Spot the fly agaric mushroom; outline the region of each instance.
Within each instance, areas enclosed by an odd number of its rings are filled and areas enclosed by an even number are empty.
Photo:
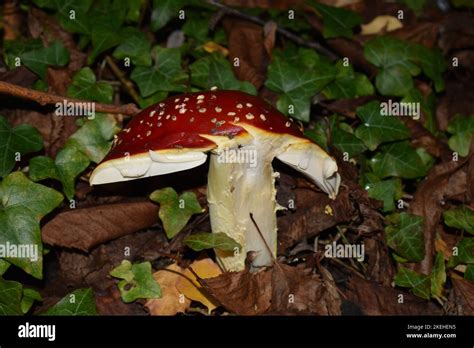
[[[273,107],[257,97],[238,91],[212,91],[185,94],[169,98],[140,112],[128,124],[117,136],[110,152],[93,172],[90,178],[91,185],[110,183],[141,178],[186,170],[203,164],[207,158],[206,152],[211,151],[207,193],[212,231],[214,233],[223,232],[238,242],[244,248],[238,254],[216,250],[217,260],[226,270],[235,271],[244,269],[247,251],[257,252],[252,263],[253,268],[271,265],[277,249],[277,234],[276,211],[280,208],[276,201],[275,178],[279,175],[272,170],[272,161],[275,157],[304,174],[332,198],[336,197],[340,181],[336,161],[317,145],[303,135],[296,125]],[[248,216],[251,212],[262,234]]]

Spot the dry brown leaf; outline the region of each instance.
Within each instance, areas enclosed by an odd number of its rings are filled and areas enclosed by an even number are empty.
[[[148,201],[134,202],[112,204],[80,209],[76,209],[64,212],[57,215],[42,228],[42,238],[45,243],[58,246],[78,249],[86,252],[97,245],[127,234],[135,232],[141,229],[149,227],[158,221],[158,206]]]
[[[162,293],[162,297],[158,299],[151,299],[147,301],[145,305],[149,310],[152,315],[175,315],[178,313],[184,313],[189,308],[191,301],[180,292],[177,287],[179,280],[183,278],[180,274],[185,273],[183,269],[175,263],[173,263],[164,269],[157,271],[152,275],[161,288]]]
[[[474,315],[474,283],[470,281],[460,278],[452,277],[454,302],[456,304],[457,314],[460,315]]]
[[[404,27],[400,20],[393,16],[383,15],[376,17],[370,22],[361,26],[361,35],[373,35],[381,33],[389,32]]]
[[[201,285],[194,274],[188,269],[191,268],[198,275],[200,279],[215,278],[223,273],[217,264],[209,258],[200,260],[195,261],[182,273],[188,278],[182,277],[178,281],[176,286],[178,290],[188,298],[195,301],[199,302],[208,308],[208,312],[210,313],[219,306],[219,303],[217,302],[203,290]],[[188,280],[187,278],[191,279],[193,281]]]
[[[253,273],[246,271],[225,273],[218,277],[202,281],[207,290],[227,309],[232,312],[241,315],[279,314],[280,315],[297,314],[340,315],[341,301],[333,280],[329,273],[323,273],[323,280],[309,269],[302,269],[283,264],[279,264]]]

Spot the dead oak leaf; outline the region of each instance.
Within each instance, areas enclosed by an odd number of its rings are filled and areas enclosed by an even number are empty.
[[[205,291],[196,276],[197,275],[200,279],[215,278],[223,273],[217,264],[209,258],[195,261],[183,272],[184,277],[177,280],[176,288],[189,299],[199,302],[207,307],[209,314],[220,305]]]
[[[146,302],[145,307],[147,307],[151,315],[175,315],[178,313],[184,313],[189,307],[192,302],[180,292],[176,286],[178,282],[182,277],[183,269],[175,263],[173,263],[164,269],[158,271],[153,274],[154,279],[159,285],[162,291],[162,297],[158,299],[151,299]]]

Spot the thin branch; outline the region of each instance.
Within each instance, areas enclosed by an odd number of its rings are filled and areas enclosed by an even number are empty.
[[[138,105],[140,102],[140,97],[135,89],[133,84],[131,81],[127,79],[125,75],[116,64],[114,61],[110,56],[106,56],[106,61],[109,66],[114,74],[119,80],[124,87],[127,92]]]
[[[33,101],[38,103],[43,106],[51,104],[62,103],[65,101],[72,103],[80,103],[91,102],[88,101],[65,97],[53,94],[43,92],[0,81],[0,94],[9,95]],[[118,105],[104,104],[95,102],[95,111],[105,113],[131,115],[132,116],[138,113],[141,110],[134,104]]]
[[[333,60],[338,59],[338,55],[328,49],[317,42],[311,41],[307,41],[295,34],[285,29],[278,27],[277,32],[282,35],[299,45],[311,48]],[[208,3],[221,9],[226,13],[234,16],[254,23],[263,26],[267,23],[265,21],[257,17],[247,14],[235,9],[229,7],[223,4],[216,0],[208,0]]]

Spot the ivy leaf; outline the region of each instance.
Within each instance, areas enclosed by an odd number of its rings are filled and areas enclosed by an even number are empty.
[[[70,137],[66,143],[66,146],[75,146],[89,158],[92,162],[99,163],[104,158],[110,149],[111,145],[111,140],[113,137],[119,130],[117,122],[113,116],[106,114],[96,114],[94,119],[85,121],[81,128]]]
[[[435,88],[436,92],[441,92],[444,88],[444,80],[442,75],[446,68],[446,64],[444,60],[443,55],[438,49],[429,49],[422,45],[416,45],[417,52],[416,57],[422,69],[424,74],[431,79],[434,83]]]
[[[0,177],[2,177],[9,173],[15,167],[15,157],[17,152],[23,155],[41,150],[43,146],[43,140],[38,130],[30,125],[24,124],[18,126],[14,128],[11,128],[8,122],[4,117],[0,116]]]
[[[183,243],[195,251],[199,251],[212,248],[220,250],[229,251],[233,251],[237,248],[239,250],[241,249],[241,245],[234,240],[223,232],[215,233],[207,233],[196,233],[185,238]]]
[[[57,66],[62,66],[66,65],[69,61],[69,51],[65,48],[63,44],[59,42],[53,42],[50,46],[27,52],[21,55],[21,59],[28,68],[40,76],[44,80],[46,79],[47,65]]]
[[[1,276],[7,271],[10,266],[10,262],[9,264],[6,260],[0,259],[0,276]]]
[[[150,53],[151,49],[151,42],[147,40],[145,33],[137,29],[132,27],[128,27],[123,30],[122,35],[126,38],[115,50],[113,54],[114,57],[122,60],[128,57],[134,65],[149,66],[152,64],[152,61]]]
[[[186,192],[179,196],[172,188],[168,187],[153,192],[150,196],[151,200],[160,204],[159,215],[168,238],[172,238],[184,228],[192,215],[202,213],[203,211],[194,193],[192,192]]]
[[[22,315],[23,313],[20,306],[22,294],[22,284],[14,281],[7,281],[0,277],[0,315],[6,316],[9,315]]]
[[[397,176],[401,178],[410,179],[420,177],[425,175],[427,169],[419,155],[410,145],[408,141],[402,141],[381,146],[379,151],[370,161],[370,165],[377,176],[383,178],[390,176]]]
[[[459,155],[465,157],[469,154],[469,151],[471,142],[474,138],[474,118],[472,114],[470,117],[464,117],[460,115],[456,115],[451,121],[448,126],[447,130],[452,136],[448,141],[449,147],[454,151],[458,152]]]
[[[332,128],[332,139],[333,145],[337,148],[342,152],[347,152],[351,158],[352,157],[358,155],[365,151],[367,149],[362,141],[352,134],[341,129],[337,126]]]
[[[424,299],[430,299],[430,295],[431,283],[430,277],[416,272],[401,266],[398,272],[394,279],[394,281],[397,286],[410,288],[413,294]]]
[[[464,278],[467,280],[473,281],[474,283],[474,265],[467,265],[464,275]]]
[[[459,229],[464,230],[470,234],[474,234],[474,213],[467,205],[463,205],[457,208],[448,210],[443,213],[444,223],[448,226]]]
[[[362,121],[362,123],[357,129],[355,133],[356,137],[362,140],[367,147],[372,151],[376,149],[379,144],[396,140],[401,140],[409,138],[410,134],[406,126],[399,120],[394,117],[382,115],[381,112],[381,104],[377,101],[372,101],[356,109],[356,113]]]
[[[421,261],[424,257],[425,252],[424,247],[424,242],[423,229],[424,219],[421,217],[402,212],[403,213],[391,215],[388,219],[391,224],[386,226],[385,230],[388,246],[394,250],[398,254],[407,260],[415,262]]]
[[[110,272],[110,275],[116,278],[122,279],[118,284],[122,299],[125,303],[129,303],[141,298],[149,299],[154,298],[161,298],[161,290],[159,285],[154,279],[152,275],[151,262],[145,262],[138,264],[133,264],[127,260],[123,260],[121,264]]]
[[[50,178],[60,181],[63,186],[63,190],[68,199],[73,199],[75,192],[75,178],[88,167],[91,161],[98,163],[103,159],[109,150],[111,145],[111,139],[118,130],[115,119],[109,115],[97,114],[94,120],[89,120],[85,122],[83,126],[70,137],[64,147],[58,152],[54,161],[50,158],[45,156],[38,156],[30,160],[30,168],[29,175],[32,181],[39,181]]]
[[[344,66],[343,62],[339,61],[336,65],[337,73],[335,80],[330,83],[324,88],[323,93],[328,99],[347,99],[374,94],[374,89],[372,84],[366,76],[360,73],[355,73],[352,66]]]
[[[151,31],[157,31],[163,27],[173,18],[177,18],[179,13],[178,12],[184,5],[184,0],[153,0],[153,9],[151,17]]]
[[[42,301],[42,297],[41,297],[40,293],[35,290],[31,289],[23,289],[23,296],[21,300],[20,306],[23,314],[25,314],[29,311],[35,300],[38,301]]]
[[[88,288],[83,289],[78,289],[67,295],[53,306],[46,311],[43,315],[52,316],[93,316],[97,315],[97,312],[94,295],[92,289]]]
[[[162,48],[157,45],[154,49],[155,55],[155,63],[152,67],[138,66],[136,67],[131,74],[131,78],[137,85],[140,91],[141,97],[147,97],[159,91],[184,91],[184,86],[178,81],[183,80],[184,74],[181,67],[181,54],[179,49],[175,48]]]
[[[453,256],[449,259],[448,263],[448,267],[454,267],[460,264],[474,264],[474,238],[464,238],[457,243],[455,251],[453,252]]]
[[[407,6],[409,8],[418,16],[422,13],[422,11],[426,4],[427,0],[400,0],[400,2],[401,2]]]
[[[46,80],[47,66],[65,66],[69,61],[69,52],[61,42],[52,42],[48,47],[44,47],[40,41],[36,40],[31,41],[6,41],[5,43],[6,61],[10,68],[15,68],[15,62],[16,58],[20,58],[22,64],[35,73],[40,76],[42,80]]]
[[[68,96],[79,99],[89,100],[96,101],[103,103],[111,103],[113,95],[113,90],[112,86],[107,83],[101,82],[96,82],[96,78],[93,72],[89,67],[85,67],[76,73],[73,78],[72,82],[67,91]]]
[[[446,273],[444,255],[442,252],[438,252],[435,259],[431,274],[431,296],[436,299],[441,303],[444,298],[443,293],[444,289],[444,285],[446,281]]]
[[[394,211],[395,207],[394,201],[400,199],[402,195],[402,187],[401,180],[397,178],[392,179],[374,182],[369,183],[364,187],[368,192],[369,197],[382,201],[383,201],[384,205],[383,210],[385,212]]]
[[[345,37],[351,39],[353,35],[351,30],[362,23],[362,18],[356,13],[352,11],[341,8],[334,7],[325,5],[311,1],[310,5],[314,6],[321,15],[322,15],[324,24],[323,33],[324,38]]]
[[[216,53],[197,60],[190,66],[191,74],[191,80],[192,84],[207,90],[214,86],[218,87],[218,89],[239,90],[255,95],[257,94],[255,87],[250,83],[246,81],[239,81],[234,74],[230,63],[221,55]]]
[[[22,172],[14,172],[5,177],[0,185],[0,195],[1,199],[0,210],[0,245],[7,245],[7,243],[18,245],[29,245],[37,247],[37,254],[29,258],[8,257],[7,261],[19,267],[36,278],[42,279],[42,246],[39,223],[42,217],[50,212],[60,204],[63,198],[61,194],[54,190],[42,185],[36,184],[27,179]]]
[[[376,78],[376,86],[380,93],[384,95],[405,96],[414,87],[412,77],[420,73],[420,69],[414,61],[416,58],[416,51],[413,45],[391,37],[381,36],[368,41],[365,45],[364,50],[364,55],[367,60],[381,69]]]
[[[322,89],[336,77],[336,71],[333,66],[322,60],[318,60],[312,69],[308,69],[304,66],[292,64],[290,60],[281,54],[275,54],[268,69],[268,77],[265,83],[266,87],[274,91],[282,94],[277,103],[277,108],[286,115],[290,114],[301,121],[309,121],[310,105],[310,100],[316,93]],[[294,110],[294,115],[289,111],[291,106]],[[301,56],[302,52],[298,51],[298,55]]]

